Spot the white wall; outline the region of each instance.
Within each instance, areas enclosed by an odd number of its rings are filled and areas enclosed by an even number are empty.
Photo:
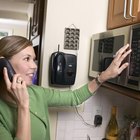
[[[59,43],[60,45],[60,51],[68,52],[65,50],[63,50],[64,38],[64,31],[65,27],[69,27],[72,23],[73,24],[78,28],[80,29],[80,40],[78,53],[77,68],[77,74],[75,84],[72,88],[75,88],[83,84],[88,82],[88,68],[89,60],[90,40],[91,36],[93,33],[100,32],[106,30],[107,5],[108,1],[108,0],[97,1],[95,0],[63,0],[59,1],[55,0],[48,0],[47,5],[47,9],[46,22],[43,46],[45,48],[42,50],[43,56],[42,69],[41,74],[42,72],[42,76],[41,84],[44,86],[49,86],[48,80],[49,74],[48,75],[49,63],[49,59],[52,52],[57,51],[57,47]],[[51,134],[52,140],[56,139],[55,138],[55,127],[57,123],[57,112],[52,112],[51,110],[50,115],[50,117],[54,119],[51,121],[52,135]],[[70,53],[76,53],[76,51],[67,51]]]
[[[16,24],[15,22],[14,24],[7,22],[9,23],[2,23],[1,21],[0,26],[0,31],[2,29],[3,30],[12,32],[12,35],[20,35],[26,37],[27,35],[27,24],[23,23],[25,24],[18,24],[18,20]]]
[[[52,0],[48,0],[46,20],[43,42],[43,48],[42,54],[43,52],[42,73],[42,77],[41,84],[44,86],[49,86],[48,80],[49,60],[51,53],[57,50],[57,45],[60,44],[60,51],[72,53],[76,53],[76,51],[68,51],[63,49],[64,39],[64,31],[65,27],[69,27],[72,23],[73,24],[80,29],[80,41],[78,53],[77,68],[77,73],[76,78],[75,85],[71,87],[73,89],[78,87],[83,84],[88,82],[88,67],[89,61],[90,41],[92,34],[106,30],[107,12],[108,4],[108,0]],[[135,113],[135,107],[137,103],[136,101],[111,91],[107,89],[101,88],[95,96],[86,101],[84,108],[84,112],[80,112],[86,121],[91,124],[93,123],[93,119],[97,109],[101,107],[101,114],[103,117],[103,123],[100,127],[96,128],[92,128],[83,124],[83,122],[77,115],[74,111],[70,111],[66,112],[66,111],[59,112],[51,111],[50,113],[51,120],[51,124],[52,140],[59,140],[83,140],[87,139],[87,133],[91,138],[93,140],[101,140],[104,136],[106,126],[109,119],[110,110],[112,105],[118,105],[118,116],[119,124],[122,124],[123,120],[123,115],[126,114]],[[57,127],[55,130],[55,125]]]
[[[59,1],[53,0],[48,0],[47,15],[46,27],[45,34],[45,38],[44,36],[45,41],[43,47],[44,45],[44,51],[42,73],[43,77],[42,82],[43,85],[48,86],[48,74],[47,72],[50,54],[57,50],[57,47],[59,43],[60,45],[60,51],[63,51],[63,47],[64,41],[64,31],[65,27],[69,27],[72,23],[73,24],[78,28],[80,29],[80,41],[78,53],[78,66],[76,80],[74,87],[76,87],[88,81],[88,63],[89,59],[90,39],[92,34],[98,32],[106,30],[107,5],[108,1],[108,0],[97,1],[95,0],[87,0],[89,1],[83,0],[63,0]],[[69,51],[69,53],[75,53],[77,52]],[[68,50],[64,50],[66,53],[67,51]]]

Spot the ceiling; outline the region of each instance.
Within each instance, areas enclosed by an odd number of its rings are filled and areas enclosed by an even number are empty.
[[[0,18],[8,19],[23,20],[27,20],[30,15],[32,15],[33,2],[32,4],[31,1],[32,0],[0,0]]]

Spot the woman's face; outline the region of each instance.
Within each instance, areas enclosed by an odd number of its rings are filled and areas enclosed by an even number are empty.
[[[33,78],[35,71],[36,73],[37,67],[35,61],[35,54],[34,50],[32,46],[29,46],[27,47],[15,55],[9,60],[13,67],[16,73],[20,74],[21,76],[25,81],[27,85],[31,85],[32,83],[32,78]]]

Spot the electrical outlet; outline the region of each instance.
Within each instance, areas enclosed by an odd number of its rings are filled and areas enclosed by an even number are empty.
[[[96,109],[95,114],[96,115],[101,115],[102,114],[102,110],[101,106],[95,106],[95,111]]]

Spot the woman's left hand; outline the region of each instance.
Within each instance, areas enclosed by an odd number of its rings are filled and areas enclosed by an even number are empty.
[[[129,63],[128,62],[124,62],[123,64],[123,60],[131,53],[131,49],[129,48],[129,44],[128,44],[124,46],[117,51],[112,62],[109,66],[105,71],[101,73],[99,81],[100,80],[102,82],[106,81],[112,78],[114,78],[120,74],[124,69],[128,67]]]

